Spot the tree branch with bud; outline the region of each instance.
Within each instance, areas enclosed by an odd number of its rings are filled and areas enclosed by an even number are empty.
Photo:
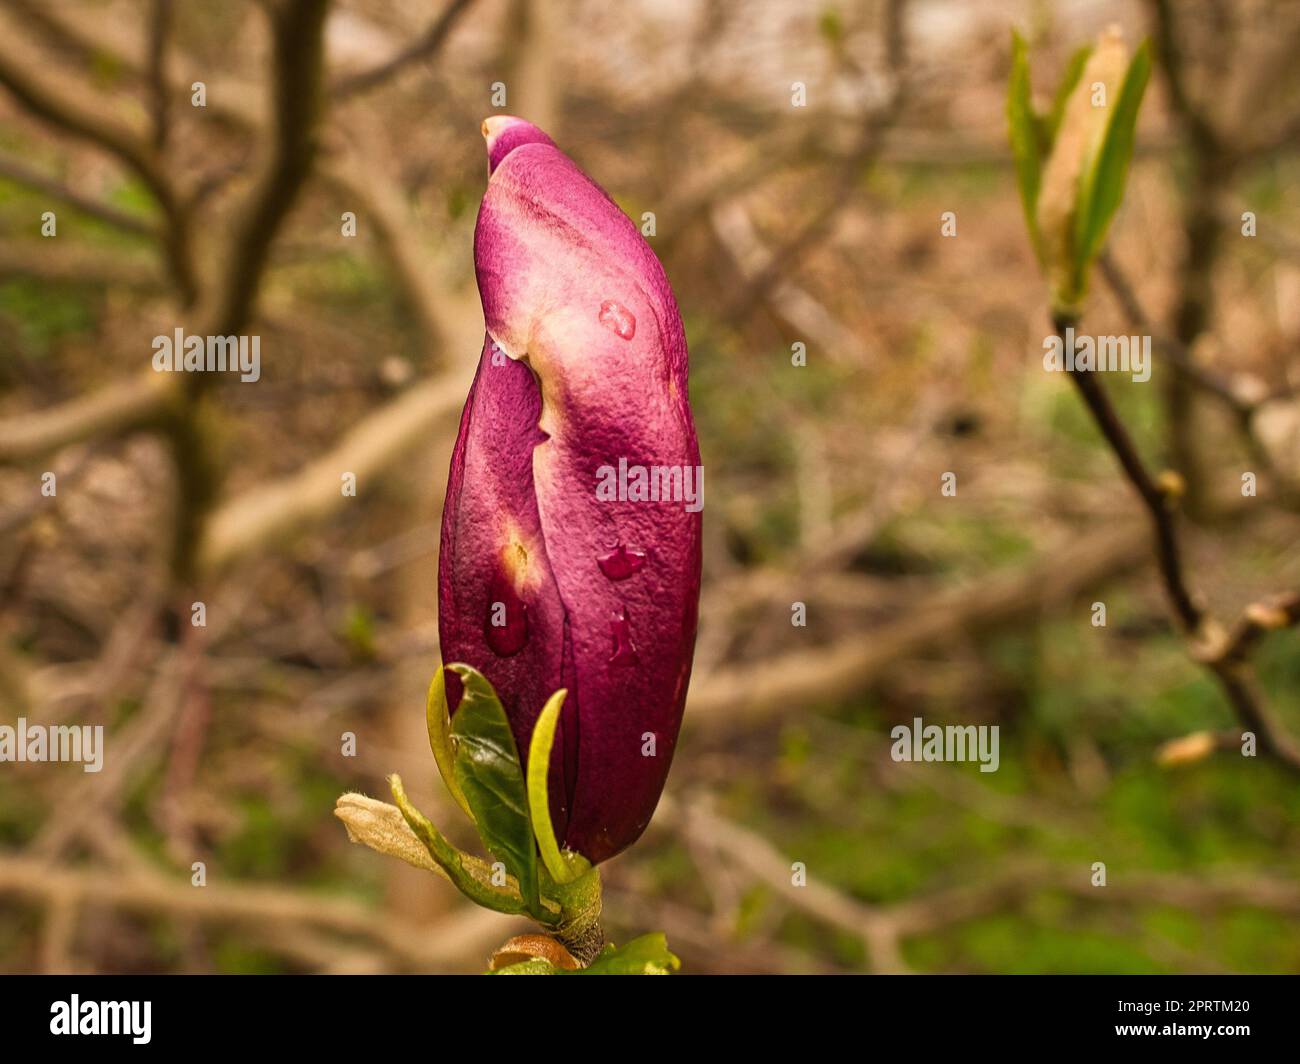
[[[1292,594],[1251,607],[1230,635],[1199,602],[1186,575],[1177,521],[1177,506],[1184,489],[1181,476],[1171,471],[1153,474],[1094,371],[1072,358],[1073,330],[1081,315],[1091,269],[1101,253],[1109,225],[1123,197],[1139,108],[1150,72],[1149,48],[1145,41],[1130,60],[1118,28],[1105,31],[1095,48],[1080,49],[1073,57],[1049,113],[1039,115],[1031,105],[1027,45],[1018,34],[1013,37],[1013,59],[1008,100],[1010,138],[1029,236],[1051,287],[1051,322],[1068,356],[1065,368],[1090,414],[1149,516],[1159,573],[1178,627],[1191,646],[1192,657],[1210,672],[1241,724],[1256,735],[1261,750],[1292,772],[1300,774],[1300,748],[1271,716],[1248,657],[1264,633],[1296,624],[1300,598]],[[1164,749],[1161,759],[1172,761],[1204,756],[1223,744],[1200,735],[1187,737],[1176,750]]]

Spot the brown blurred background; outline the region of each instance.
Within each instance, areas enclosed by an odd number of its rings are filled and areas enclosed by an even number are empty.
[[[606,867],[608,932],[617,940],[661,928],[689,971],[1300,971],[1300,635],[1252,633],[1248,674],[1265,719],[1242,721],[1170,622],[1141,510],[1064,376],[1042,371],[1047,299],[1026,236],[1005,138],[1011,27],[1030,38],[1036,97],[1047,102],[1072,50],[1114,21],[1158,50],[1128,191],[1085,311],[1088,332],[1155,336],[1151,382],[1104,382],[1152,468],[1175,467],[1187,485],[1181,526],[1189,581],[1227,633],[1248,606],[1300,586],[1296,482],[1300,475],[1300,201],[1297,197],[1300,3],[1215,0],[879,0],[875,2],[500,0],[0,0],[0,724],[102,724],[108,737],[101,773],[66,764],[0,764],[0,969],[7,971],[475,971],[517,924],[471,907],[435,878],[349,843],[332,807],[345,789],[385,796],[384,775],[400,771],[415,801],[465,846],[473,841],[436,778],[422,723],[424,690],[437,664],[436,537],[451,441],[483,332],[472,275],[472,230],[486,175],[480,120],[501,111],[541,124],[650,234],[682,303],[708,487],[702,620],[687,725],[663,806],[641,843]],[[892,761],[888,729],[914,719],[1001,727],[1001,768]],[[261,379],[153,373],[152,337],[186,332],[260,336]],[[1253,759],[1239,755],[1244,727],[1268,739]]]

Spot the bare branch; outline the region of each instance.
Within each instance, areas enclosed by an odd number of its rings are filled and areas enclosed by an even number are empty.
[[[462,14],[471,6],[474,0],[452,0],[418,39],[386,61],[369,70],[344,77],[336,81],[330,90],[331,97],[341,100],[372,90],[382,85],[412,63],[430,59],[437,55]]]
[[[121,210],[111,205],[88,197],[16,159],[0,155],[0,176],[68,204],[82,213],[129,233],[150,237],[158,237],[158,228],[147,219]]]
[[[1266,634],[1300,624],[1300,593],[1291,592],[1254,604],[1247,608],[1220,655],[1225,661],[1238,662],[1246,660]]]
[[[101,436],[120,435],[146,426],[158,424],[169,406],[178,396],[172,375],[154,373],[150,370],[90,394],[50,408],[0,421],[0,462],[14,462],[33,459],[68,445]]]
[[[88,107],[51,85],[0,46],[0,82],[32,113],[71,135],[95,145],[117,158],[138,176],[154,196],[166,218],[165,249],[184,301],[190,301],[196,291],[196,281],[188,244],[185,212],[181,199],[155,153],[135,131],[117,121],[115,117]]]
[[[169,92],[166,65],[167,47],[173,23],[174,12],[172,0],[151,0],[147,38],[148,104],[153,126],[152,143],[155,151],[162,152],[168,138],[169,128]]]
[[[724,316],[732,320],[743,319],[762,300],[784,272],[792,270],[805,255],[830,232],[835,220],[851,199],[852,192],[863,172],[877,157],[884,145],[886,135],[897,120],[905,100],[907,55],[905,27],[906,0],[887,0],[884,6],[884,22],[882,32],[885,40],[886,60],[890,76],[890,86],[888,98],[865,117],[857,144],[843,162],[833,190],[824,197],[818,210],[807,223],[773,252],[767,265],[745,284],[728,307]]]
[[[316,155],[323,48],[323,25],[330,0],[294,0],[272,11],[273,46],[272,122],[270,150],[253,188],[234,225],[235,232],[223,261],[214,295],[208,300],[209,334],[224,335],[239,333],[253,312],[256,294],[275,238],[310,173]]]
[[[1190,636],[1197,635],[1204,613],[1194,600],[1184,578],[1179,544],[1174,524],[1174,504],[1181,492],[1181,482],[1175,475],[1163,477],[1158,481],[1149,474],[1134,442],[1119,418],[1096,375],[1090,372],[1072,370],[1069,375],[1126,475],[1144,503],[1153,526],[1159,567],[1164,584],[1182,629]],[[1062,320],[1055,324],[1063,343],[1069,323]]]
[[[1258,735],[1261,749],[1291,771],[1300,774],[1300,747],[1281,729],[1268,710],[1248,663],[1235,650],[1247,648],[1255,637],[1248,631],[1220,644],[1217,625],[1194,600],[1184,573],[1173,505],[1181,492],[1179,478],[1172,473],[1153,478],[1094,372],[1071,370],[1069,375],[1122,468],[1146,508],[1152,527],[1158,564],[1164,586],[1183,634],[1200,647],[1220,645],[1219,649],[1195,654],[1213,675],[1241,723]],[[1296,605],[1288,599],[1285,607],[1276,611],[1286,625]],[[1070,321],[1060,318],[1054,324],[1064,344]],[[1264,612],[1257,612],[1252,622],[1249,612],[1246,623],[1258,626]]]
[[[463,964],[470,958],[484,955],[519,923],[487,910],[465,909],[431,926],[421,926],[376,913],[357,903],[324,895],[269,886],[211,883],[197,891],[186,881],[138,870],[108,874],[102,869],[71,870],[33,858],[0,856],[0,893],[15,894],[35,900],[77,906],[89,904],[149,915],[164,913],[174,918],[237,925],[303,925],[375,941],[404,966],[418,971]]]
[[[1141,564],[1148,543],[1143,529],[1134,525],[1058,549],[1045,551],[1041,559],[1018,573],[1000,576],[962,591],[939,593],[894,623],[855,634],[827,646],[798,650],[770,659],[720,669],[691,686],[685,727],[709,734],[744,726],[795,708],[842,698],[859,691],[899,661],[936,646],[943,646],[964,631],[982,632],[1033,615],[1055,603],[1068,602],[1085,591]],[[1068,552],[1069,565],[1062,565],[1063,552]]]
[[[1155,48],[1166,89],[1172,108],[1187,129],[1195,146],[1206,154],[1218,154],[1223,147],[1216,131],[1192,98],[1188,90],[1184,56],[1178,38],[1171,0],[1148,0],[1153,15]]]
[[[1211,372],[1196,364],[1187,348],[1173,337],[1161,335],[1155,337],[1156,344],[1167,356],[1173,369],[1222,402],[1239,418],[1248,418],[1255,406],[1235,393],[1229,384]],[[1137,327],[1148,333],[1154,332],[1153,323],[1142,306],[1131,283],[1109,251],[1104,249],[1098,261],[1102,274],[1124,311]]]
[[[254,489],[226,503],[212,515],[199,554],[199,567],[205,571],[215,570],[244,555],[336,511],[347,499],[341,492],[343,472],[355,474],[358,484],[363,486],[395,459],[420,440],[437,420],[458,410],[464,398],[464,382],[456,374],[415,385],[390,404],[357,424],[327,453],[289,477]]]
[[[28,277],[52,284],[82,285],[112,289],[125,289],[152,292],[165,292],[169,286],[153,260],[92,245],[76,245],[66,241],[11,241],[0,245],[0,277]]]

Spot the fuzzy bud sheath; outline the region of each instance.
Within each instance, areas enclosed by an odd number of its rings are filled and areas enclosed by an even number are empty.
[[[1056,305],[1072,304],[1083,282],[1077,275],[1075,240],[1076,212],[1082,175],[1090,171],[1105,139],[1106,130],[1130,61],[1120,28],[1112,27],[1103,32],[1065,106],[1057,135],[1044,169],[1037,207],[1037,228],[1040,235],[1042,253]]]

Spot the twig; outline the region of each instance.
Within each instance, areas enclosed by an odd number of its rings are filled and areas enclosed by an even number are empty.
[[[272,244],[303,186],[316,157],[323,47],[323,27],[330,0],[294,0],[271,9],[273,41],[270,148],[256,182],[234,224],[234,235],[227,250],[209,309],[213,335],[237,334],[254,312],[254,303]]]
[[[212,288],[205,295],[201,335],[239,335],[255,312],[255,302],[269,258],[270,249],[304,185],[315,161],[323,58],[323,27],[330,0],[291,0],[268,9],[272,32],[272,67],[270,147],[254,185],[233,222],[233,233]],[[188,403],[169,430],[176,473],[177,502],[171,558],[172,573],[178,588],[190,585],[197,576],[197,548],[202,539],[208,512],[217,495],[217,473],[195,404],[212,380],[209,375],[195,374],[185,381]]]
[[[1212,322],[1214,302],[1213,271],[1222,246],[1223,227],[1219,221],[1220,201],[1241,157],[1191,97],[1171,0],[1149,0],[1153,15],[1156,52],[1172,107],[1186,131],[1192,164],[1191,187],[1184,201],[1182,224],[1186,246],[1179,272],[1179,293],[1174,315],[1174,333],[1179,343],[1188,352]],[[1187,376],[1171,374],[1163,384],[1171,463],[1185,479],[1185,505],[1193,516],[1202,512],[1203,478],[1194,418],[1194,399]]]
[[[432,58],[438,53],[460,17],[472,4],[475,0],[452,0],[418,39],[386,61],[371,69],[337,79],[330,90],[331,97],[341,100],[369,91],[382,85],[411,63]]]
[[[1288,593],[1254,604],[1247,608],[1223,650],[1222,656],[1226,662],[1239,662],[1247,659],[1266,633],[1300,624],[1300,593]]]
[[[0,48],[0,82],[33,114],[72,135],[96,145],[117,158],[137,175],[155,197],[167,221],[164,233],[164,245],[167,258],[185,302],[189,302],[198,289],[189,246],[186,211],[180,196],[153,149],[133,131],[108,114],[98,112],[49,85],[14,56]]]
[[[154,262],[136,254],[91,246],[73,244],[69,241],[7,240],[0,248],[0,277],[27,277],[54,285],[86,286],[96,288],[139,291],[148,293],[165,291],[169,284]]]
[[[1038,861],[1020,862],[985,880],[939,889],[922,896],[884,904],[868,904],[816,879],[816,869],[806,869],[804,886],[794,885],[791,860],[762,836],[713,812],[698,796],[662,800],[653,825],[673,830],[719,850],[736,866],[778,894],[783,900],[818,920],[858,936],[866,944],[871,971],[903,973],[909,970],[902,958],[902,944],[907,937],[929,933],[1003,910],[1041,892],[1058,891],[1099,903],[1173,905],[1193,912],[1249,905],[1286,914],[1300,913],[1300,888],[1281,880],[1242,879],[1193,880],[1151,872],[1117,877],[1104,888],[1093,887],[1084,864],[1076,868]]]
[[[464,964],[468,958],[481,956],[510,932],[513,923],[499,914],[472,908],[458,911],[431,926],[416,925],[391,916],[382,916],[359,904],[321,894],[259,885],[210,883],[203,887],[139,871],[108,874],[102,869],[71,870],[33,858],[0,856],[0,892],[76,906],[88,903],[153,916],[161,912],[177,918],[238,925],[298,925],[321,928],[341,935],[362,937],[376,943],[408,969],[426,970]]]
[[[1072,370],[1069,375],[1128,478],[1146,506],[1154,531],[1158,564],[1168,594],[1184,632],[1192,636],[1197,634],[1204,613],[1194,601],[1183,576],[1179,544],[1174,524],[1175,519],[1173,505],[1182,488],[1177,478],[1165,477],[1159,483],[1148,473],[1136,446],[1109,400],[1097,376],[1090,372]],[[1074,322],[1061,319],[1054,324],[1065,343],[1066,331]]]
[[[885,0],[883,33],[890,84],[887,99],[866,116],[857,144],[844,160],[834,188],[824,199],[814,215],[803,227],[772,253],[767,265],[745,284],[722,316],[730,320],[742,320],[764,298],[783,273],[792,269],[808,251],[829,232],[836,218],[850,200],[852,191],[863,171],[878,155],[884,144],[886,134],[897,120],[906,95],[907,50],[905,28],[906,0]]]
[[[0,176],[66,203],[82,213],[129,233],[149,237],[158,237],[157,227],[146,218],[120,210],[112,205],[86,196],[20,161],[0,154]]]
[[[416,443],[437,420],[456,411],[464,398],[464,383],[456,373],[418,384],[353,427],[330,451],[283,480],[256,487],[222,505],[212,516],[204,534],[198,560],[200,571],[210,572],[310,522],[335,512],[350,498],[342,494],[341,473],[352,472],[363,491],[368,481]]]
[[[1247,661],[1229,652],[1254,638],[1246,636],[1225,640],[1216,637],[1218,626],[1192,597],[1184,571],[1173,506],[1182,491],[1176,475],[1164,474],[1158,479],[1151,476],[1136,446],[1116,412],[1095,373],[1073,369],[1068,373],[1129,481],[1144,504],[1151,523],[1159,571],[1167,595],[1184,636],[1202,648],[1195,656],[1214,676],[1241,723],[1260,737],[1260,748],[1292,772],[1300,773],[1300,749],[1272,718],[1257,687]],[[1064,344],[1074,320],[1058,317],[1053,323]]]
[[[690,688],[685,724],[694,734],[723,734],[794,708],[832,701],[861,690],[897,662],[933,647],[945,645],[963,631],[984,632],[1034,614],[1054,603],[1068,602],[1093,587],[1139,565],[1148,545],[1143,528],[1132,526],[1091,537],[1085,542],[1044,552],[1040,560],[1011,575],[1001,574],[969,588],[936,594],[893,623],[855,633],[827,646],[801,649],[758,662],[726,667],[702,678]],[[1069,551],[1069,565],[1061,565],[1062,551]]]
[[[324,167],[322,177],[347,199],[347,205],[360,211],[378,238],[379,249],[386,260],[415,326],[424,363],[431,366],[437,361],[440,345],[447,339],[445,325],[440,318],[434,270],[419,238],[419,228],[397,185],[380,173],[374,163],[354,159],[333,161]]]
[[[852,898],[810,874],[800,886],[794,880],[791,861],[761,836],[714,814],[704,801],[694,797],[688,801],[661,800],[657,815],[689,836],[705,842],[722,853],[733,863],[774,890],[789,903],[822,921],[857,934],[867,948],[870,970],[883,973],[905,973],[910,971],[902,958],[896,925],[891,917],[878,908]]]
[[[169,93],[166,66],[167,47],[174,17],[173,0],[151,0],[148,25],[147,48],[147,63],[149,94],[149,109],[153,125],[152,142],[155,151],[161,152],[165,146],[169,132]]]
[[[110,737],[112,754],[100,772],[75,781],[62,788],[39,833],[27,849],[31,854],[47,857],[56,857],[66,845],[86,829],[86,808],[93,807],[101,811],[116,808],[122,790],[134,777],[135,771],[160,751],[175,714],[181,680],[175,656],[168,656],[157,668],[143,707],[128,723]]]
[[[1222,149],[1221,139],[1209,121],[1193,101],[1186,85],[1183,52],[1179,44],[1171,0],[1148,0],[1153,13],[1155,48],[1172,108],[1187,128],[1195,145],[1206,155],[1218,154]]]
[[[206,671],[206,633],[204,628],[188,625],[182,620],[183,630],[180,640],[183,675],[178,696],[178,709],[169,752],[160,803],[159,818],[164,829],[170,854],[180,864],[193,850],[194,845],[192,824],[187,807],[187,800],[199,771],[203,746],[212,718],[212,698]]]
[[[1152,339],[1168,358],[1175,371],[1223,403],[1232,415],[1239,434],[1253,459],[1275,479],[1277,498],[1283,506],[1293,509],[1300,505],[1300,495],[1285,472],[1279,469],[1256,435],[1253,419],[1264,400],[1244,396],[1235,391],[1227,381],[1197,365],[1189,349],[1174,337],[1159,335]],[[1143,332],[1154,333],[1152,322],[1142,306],[1132,285],[1109,251],[1103,251],[1098,261],[1103,275],[1127,315]]]
[[[1223,403],[1240,419],[1248,419],[1256,405],[1235,393],[1227,382],[1211,372],[1196,364],[1187,348],[1174,337],[1160,335],[1154,337],[1156,344],[1169,358],[1173,369]],[[1142,306],[1131,283],[1109,251],[1104,249],[1098,261],[1102,274],[1125,312],[1137,327],[1148,333],[1154,332],[1153,323]]]
[[[102,436],[119,435],[149,425],[157,425],[170,404],[176,399],[177,393],[172,375],[156,373],[149,370],[95,392],[46,409],[0,421],[0,462],[31,460],[71,444]]]

